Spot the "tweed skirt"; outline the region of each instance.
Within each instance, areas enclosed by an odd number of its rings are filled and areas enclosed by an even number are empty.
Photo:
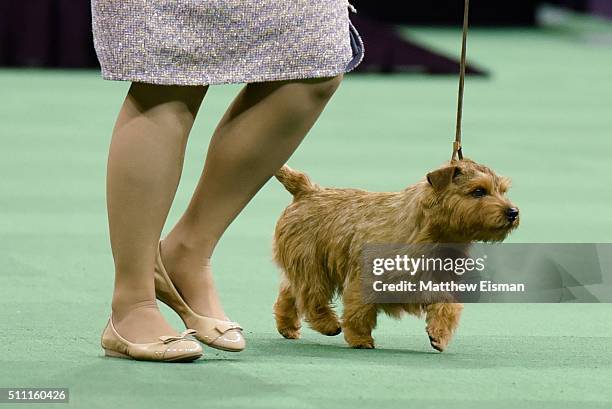
[[[244,83],[334,76],[351,70],[361,62],[364,51],[363,42],[349,18],[349,13],[354,10],[347,0],[92,0],[93,31],[95,47],[102,69],[102,78],[109,79],[171,85],[199,85],[233,83]]]

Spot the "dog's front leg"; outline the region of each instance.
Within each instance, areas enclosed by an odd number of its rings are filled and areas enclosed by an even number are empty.
[[[361,294],[361,287],[359,279],[355,279],[345,287],[342,298],[344,309],[342,319],[342,328],[346,342],[353,348],[366,349],[374,349],[374,340],[371,335],[372,330],[375,328],[377,319],[377,306],[374,304],[364,304]]]
[[[427,327],[426,330],[429,336],[431,346],[441,352],[445,350],[454,332],[458,326],[463,305],[456,303],[436,303],[425,306]]]
[[[281,283],[278,297],[273,309],[278,332],[286,339],[300,339],[300,315],[297,309],[296,299],[288,279],[284,278]]]

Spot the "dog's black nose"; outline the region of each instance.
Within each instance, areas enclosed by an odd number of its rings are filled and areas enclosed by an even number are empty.
[[[517,208],[511,207],[513,208],[509,208],[506,210],[506,214],[508,221],[512,222],[516,220],[519,214],[519,209]]]

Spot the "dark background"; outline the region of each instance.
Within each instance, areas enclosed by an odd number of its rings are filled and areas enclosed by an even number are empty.
[[[543,3],[567,7],[578,11],[591,12],[612,16],[612,0],[554,0],[550,1],[534,0],[499,1],[483,0],[471,0],[470,22],[473,26],[531,26],[535,24],[535,14],[537,7]],[[461,23],[464,4],[463,0],[448,0],[412,1],[407,4],[393,4],[400,2],[363,0],[350,0],[359,12],[383,21],[419,25],[456,25]],[[385,2],[391,6],[384,7]]]
[[[47,67],[97,67],[97,61],[93,47],[90,24],[91,15],[89,0],[0,0],[0,66]],[[459,25],[461,20],[463,0],[433,0],[418,2],[414,1],[404,4],[394,1],[351,0],[359,12],[360,19],[372,19],[379,22],[424,25]],[[535,10],[542,2],[538,0],[500,1],[482,0],[472,0],[471,25],[476,26],[531,26],[535,24]],[[612,17],[612,0],[557,0],[545,2],[566,6],[576,10],[596,13]],[[375,40],[369,42],[370,49],[376,46]]]

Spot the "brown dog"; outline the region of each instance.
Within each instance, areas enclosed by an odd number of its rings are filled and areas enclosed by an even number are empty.
[[[345,339],[352,348],[375,348],[371,333],[375,325],[379,310],[398,318],[405,312],[418,316],[426,315],[427,331],[432,347],[440,351],[445,349],[459,323],[462,305],[457,303],[409,304],[366,304],[362,296],[360,283],[361,255],[363,246],[369,243],[467,243],[479,241],[502,241],[519,223],[519,210],[504,196],[510,184],[509,179],[498,176],[487,167],[467,159],[450,162],[430,173],[421,181],[399,192],[377,193],[354,189],[322,188],[312,183],[306,175],[284,166],[275,176],[295,198],[284,211],[277,223],[273,245],[274,259],[283,271],[279,295],[274,307],[277,330],[287,339],[299,339],[302,316],[317,331],[325,335],[336,335],[343,331]],[[341,324],[330,304],[336,294],[341,295],[344,308]]]

